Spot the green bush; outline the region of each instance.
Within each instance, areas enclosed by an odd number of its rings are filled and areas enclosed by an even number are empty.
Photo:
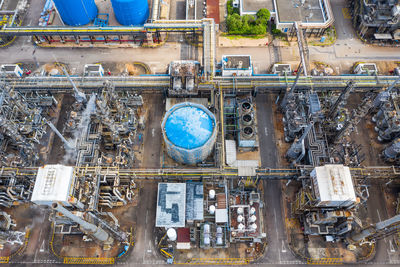
[[[232,1],[228,1],[228,10],[227,25],[229,34],[238,35],[262,35],[266,34],[266,30],[270,16],[270,12],[266,9],[260,9],[257,13],[257,20],[254,16],[248,15],[240,16],[232,7]]]
[[[282,34],[281,30],[277,29],[276,28],[276,24],[272,24],[271,27],[271,31],[273,35],[280,35]]]
[[[258,19],[260,19],[264,21],[266,24],[269,20],[271,15],[269,10],[265,8],[263,8],[259,10],[256,15]]]

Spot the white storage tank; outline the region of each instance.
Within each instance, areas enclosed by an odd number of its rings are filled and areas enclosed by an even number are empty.
[[[251,216],[250,216],[249,220],[252,224],[253,223],[257,220],[257,217],[254,215],[253,215]]]
[[[243,222],[243,216],[241,215],[240,214],[237,218],[237,222],[239,223]]]
[[[214,199],[216,194],[215,190],[211,189],[210,191],[209,189],[209,197],[212,201]]]
[[[251,207],[250,210],[250,215],[255,215],[256,211],[256,208],[255,207]]]
[[[189,165],[194,165],[203,161],[212,153],[217,136],[217,125],[215,115],[202,105],[188,102],[176,104],[166,113],[162,122],[162,131],[168,154],[172,158],[178,162]]]
[[[238,207],[240,208],[237,208],[237,214],[239,215],[243,214],[244,210],[242,207]]]
[[[205,246],[209,246],[210,244],[210,226],[209,224],[205,224],[204,227],[204,234],[203,232],[204,237],[203,241]]]
[[[167,231],[167,236],[170,241],[176,241],[177,238],[177,234],[175,229],[171,228],[170,227]]]
[[[209,212],[211,215],[215,214],[215,211],[216,209],[214,205],[210,205],[209,208]]]

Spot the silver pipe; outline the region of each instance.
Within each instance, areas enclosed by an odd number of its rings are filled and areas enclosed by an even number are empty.
[[[115,186],[113,189],[113,190],[114,195],[121,201],[122,201],[125,206],[127,204],[126,200],[123,199],[121,194]]]
[[[46,122],[52,130],[53,130],[66,146],[68,149],[75,150],[76,148],[76,147],[66,140],[62,134],[61,134],[55,126],[54,124],[47,120],[45,120],[45,124]]]
[[[83,92],[79,91],[79,90],[73,81],[65,68],[63,67],[62,69],[68,80],[71,84],[73,87],[74,92],[74,96],[76,100],[77,101],[81,103],[86,103],[87,101],[86,95]]]
[[[108,240],[110,238],[109,237],[108,233],[101,228],[94,225],[73,214],[62,206],[57,203],[53,203],[52,206],[53,209],[61,213],[68,218],[77,223],[81,226],[83,230],[94,237],[100,241],[104,242]]]

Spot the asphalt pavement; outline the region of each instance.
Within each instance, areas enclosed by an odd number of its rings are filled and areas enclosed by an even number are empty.
[[[264,181],[264,201],[266,206],[265,211],[265,221],[267,229],[267,234],[268,246],[267,251],[264,257],[260,262],[260,264],[286,264],[288,265],[300,263],[298,259],[292,254],[289,248],[285,231],[285,219],[283,215],[282,196],[282,190],[281,181],[277,180],[272,180],[268,181]],[[261,163],[263,167],[269,167],[273,168],[279,166],[275,137],[274,133],[273,116],[272,104],[275,100],[275,96],[270,94],[259,94],[256,98],[258,132],[260,147]]]

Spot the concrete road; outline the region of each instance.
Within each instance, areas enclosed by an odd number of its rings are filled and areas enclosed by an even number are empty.
[[[45,63],[58,61],[68,63],[72,68],[76,68],[78,74],[83,73],[83,68],[85,64],[104,62],[132,62],[136,61],[143,62],[150,66],[153,73],[165,73],[170,62],[181,58],[181,43],[168,43],[161,47],[157,48],[121,48],[117,49],[111,48],[41,48],[33,45],[28,37],[20,37],[10,46],[5,48],[1,48],[0,59],[0,64],[8,63],[31,62]]]
[[[354,63],[361,61],[400,61],[400,48],[394,48],[378,47],[364,44],[358,39],[351,23],[350,19],[344,17],[342,8],[346,8],[346,0],[332,0],[331,4],[335,19],[334,25],[336,29],[338,37],[335,44],[327,47],[309,46],[310,58],[310,62],[315,61],[325,62],[333,66],[338,73],[349,73]],[[266,73],[271,65],[278,62],[295,63],[300,61],[298,48],[295,43],[291,43],[291,46],[274,47],[271,45],[267,47],[234,47],[232,48],[218,47],[218,56],[217,60],[220,60],[222,54],[248,54],[252,56],[252,60],[255,67],[255,73]]]
[[[144,136],[144,150],[143,161],[141,165],[142,168],[160,168],[160,158],[162,146],[162,139],[161,126],[162,116],[164,112],[165,106],[163,101],[163,97],[160,93],[156,95],[152,96],[147,104],[147,108],[149,109],[148,114],[147,120],[145,123],[146,125],[143,136]]]
[[[261,261],[261,264],[297,264],[301,263],[291,252],[288,247],[284,224],[285,220],[283,214],[281,181],[264,181],[264,201],[266,205],[266,212],[265,221],[267,229],[267,234],[268,246],[267,251],[264,257]],[[275,100],[273,95],[267,94],[257,95],[256,101],[257,109],[258,137],[259,137],[261,161],[262,167],[271,167],[273,168],[279,166],[274,132],[272,104]]]
[[[380,221],[385,220],[389,218],[386,208],[383,189],[381,185],[377,185],[375,184],[369,187],[369,198],[367,202],[367,209],[368,217],[371,218],[372,223],[376,223]],[[390,236],[378,241],[376,248],[376,253],[375,257],[373,261],[378,263],[399,264],[398,259],[392,251],[391,253],[391,248],[393,248],[393,243],[391,245],[392,239]]]
[[[252,60],[254,71],[256,73],[265,73],[269,70],[270,66],[273,62],[278,62],[278,60],[271,61],[270,53],[268,47],[264,46],[265,47],[218,47],[216,55],[216,61],[219,62],[222,60],[222,55],[250,55]]]
[[[133,250],[131,253],[121,264],[132,266],[137,266],[137,264],[151,265],[164,264],[165,262],[157,252],[155,242],[155,221],[156,213],[157,191],[157,183],[152,181],[148,182],[140,182],[140,199],[137,206],[134,210],[134,217],[136,217],[135,238],[135,245]]]
[[[400,60],[400,48],[391,48],[371,46],[363,43],[358,38],[354,29],[350,17],[343,15],[346,11],[347,5],[346,0],[332,0],[331,5],[335,19],[334,25],[337,33],[337,41],[333,46],[323,47],[309,46],[310,56],[310,60],[326,62],[333,64],[337,71],[344,72],[348,72],[350,67],[356,62],[363,61],[382,61],[386,60],[391,61],[396,61]]]

